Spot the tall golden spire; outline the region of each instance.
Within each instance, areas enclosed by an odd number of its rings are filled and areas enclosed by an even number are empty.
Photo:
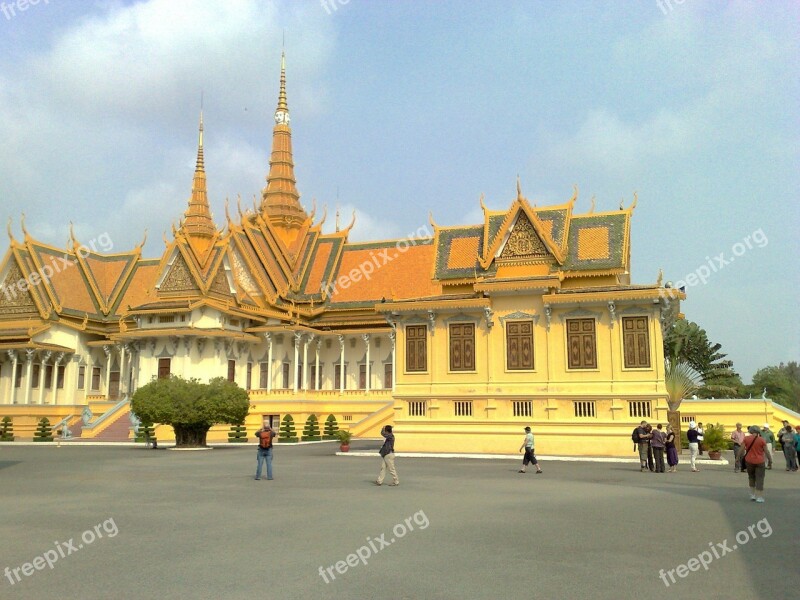
[[[189,236],[207,238],[211,238],[218,232],[213,222],[207,197],[206,178],[204,167],[203,138],[203,114],[200,110],[198,148],[196,166],[191,194],[182,227],[183,231]]]
[[[272,224],[287,230],[298,229],[308,217],[300,204],[294,173],[292,150],[290,120],[286,92],[285,53],[282,53],[279,97],[276,110],[269,172],[266,180],[268,185],[262,190],[261,212]]]

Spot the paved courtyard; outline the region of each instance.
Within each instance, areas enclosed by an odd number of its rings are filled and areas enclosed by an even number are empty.
[[[738,598],[775,597],[781,587],[794,591],[800,583],[799,475],[784,472],[781,459],[767,475],[766,504],[749,502],[744,476],[722,467],[660,475],[640,472],[635,464],[543,462],[544,475],[517,474],[518,462],[503,460],[397,458],[400,487],[374,486],[378,457],[336,457],[334,443],[276,447],[275,481],[254,481],[255,447],[228,447],[190,452],[123,447],[42,447],[3,445],[0,449],[1,555],[0,598],[161,599],[346,598],[350,599],[639,598],[668,593],[671,598]],[[353,450],[378,449],[378,441],[354,443]]]

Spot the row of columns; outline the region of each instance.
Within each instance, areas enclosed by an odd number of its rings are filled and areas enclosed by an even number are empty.
[[[24,404],[31,404],[33,392],[32,377],[34,358],[38,351],[34,349],[25,349],[25,373]],[[17,389],[16,382],[18,369],[21,363],[19,354],[17,350],[9,349],[7,353],[12,365],[10,384],[10,404],[17,404]],[[44,404],[45,384],[44,379],[47,367],[54,353],[50,351],[42,351],[40,362],[38,404]],[[56,352],[52,363],[54,381],[52,385],[53,395],[53,404],[57,403],[58,387],[58,371],[66,355],[66,352]]]
[[[44,404],[46,390],[45,379],[47,367],[52,365],[53,381],[51,387],[53,395],[52,403],[57,405],[58,397],[58,373],[61,366],[67,367],[69,352],[55,352],[48,350],[24,349],[24,357],[19,350],[10,349],[6,351],[11,364],[10,390],[9,399],[11,404],[18,403],[17,372],[24,360],[25,368],[23,394],[22,400],[23,404],[31,404],[33,399],[33,369],[37,353],[39,353],[39,363],[38,393],[37,404]],[[120,358],[120,383],[119,392],[122,397],[128,392],[129,370],[132,366],[132,351],[125,344],[118,346],[109,344],[102,347],[106,357],[105,364],[105,391],[106,397],[110,397],[110,380],[114,348],[118,351]],[[92,374],[92,368],[97,365],[91,359],[91,355],[88,363],[84,365],[76,364],[76,368],[85,367],[84,380],[84,390],[88,387]]]
[[[292,387],[293,392],[304,391],[308,390],[308,345],[316,341],[315,350],[314,389],[319,390],[321,386],[320,359],[320,345],[322,341],[321,337],[315,333],[294,332],[293,344],[294,348]],[[340,347],[339,370],[339,392],[343,394],[345,382],[345,334],[337,334]],[[270,331],[264,334],[268,345],[267,372],[267,392],[272,392],[273,339]],[[365,391],[370,392],[371,366],[370,356],[371,348],[371,334],[362,334],[366,349],[366,376]],[[395,334],[392,330],[389,334],[392,351],[392,387],[394,390],[396,365],[395,348]],[[302,363],[304,367],[302,381],[298,386],[300,362],[300,348],[302,344]]]

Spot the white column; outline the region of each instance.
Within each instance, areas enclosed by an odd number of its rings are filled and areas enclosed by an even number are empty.
[[[108,345],[104,345],[103,350],[105,353],[107,358],[106,363],[105,390],[105,395],[107,400],[110,399],[110,373],[112,357],[112,347]]]
[[[389,337],[391,342],[392,368],[392,390],[394,393],[396,382],[396,333],[394,330],[389,333]]]
[[[322,342],[322,337],[318,337],[315,349],[315,390],[319,390],[321,378],[320,377],[320,365],[319,361],[320,353],[320,346]]]
[[[299,332],[294,332],[294,350],[293,373],[293,377],[292,388],[294,394],[298,391],[298,381],[299,355],[299,346],[302,340],[303,334]]]
[[[10,403],[15,405],[16,401],[16,376],[18,360],[16,351],[12,350],[8,350],[8,355],[12,360],[12,367],[10,393]]]
[[[64,356],[64,353],[58,353],[54,362],[53,373],[53,397],[52,404],[55,405],[57,404],[58,387],[58,371],[60,363]],[[65,381],[66,379],[66,372],[65,374]],[[65,383],[66,386],[66,380]]]
[[[339,334],[338,336],[340,345],[340,386],[339,393],[343,394],[345,383],[345,339],[344,335]]]
[[[365,377],[365,393],[369,393],[370,389],[370,379],[371,375],[370,360],[370,335],[364,333],[362,337],[365,343],[366,347],[366,354]]]
[[[32,374],[33,358],[35,353],[35,349],[26,349],[26,379],[24,404],[30,404],[32,392]]]
[[[304,341],[303,348],[303,355],[302,388],[305,392],[308,388],[308,346],[313,340],[313,334],[306,337]]]
[[[273,351],[273,347],[271,337],[271,333],[268,332],[264,334],[268,344],[267,378],[267,393],[271,392],[272,388],[272,371]]]
[[[127,391],[126,388],[126,381],[125,377],[126,369],[127,347],[126,344],[122,344],[120,348],[120,381],[119,385],[120,395],[124,397]]]
[[[39,405],[44,404],[44,400],[46,377],[46,365],[49,360],[52,353],[48,351],[44,353],[40,366],[39,396]],[[51,384],[52,386],[52,379]]]

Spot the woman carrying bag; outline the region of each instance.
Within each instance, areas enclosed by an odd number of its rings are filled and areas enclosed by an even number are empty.
[[[741,460],[745,463],[747,472],[750,491],[750,499],[758,503],[764,503],[763,491],[766,467],[766,443],[764,439],[760,434],[760,430],[757,426],[753,425],[748,428],[750,435],[746,436],[739,452],[740,456],[736,458]]]

